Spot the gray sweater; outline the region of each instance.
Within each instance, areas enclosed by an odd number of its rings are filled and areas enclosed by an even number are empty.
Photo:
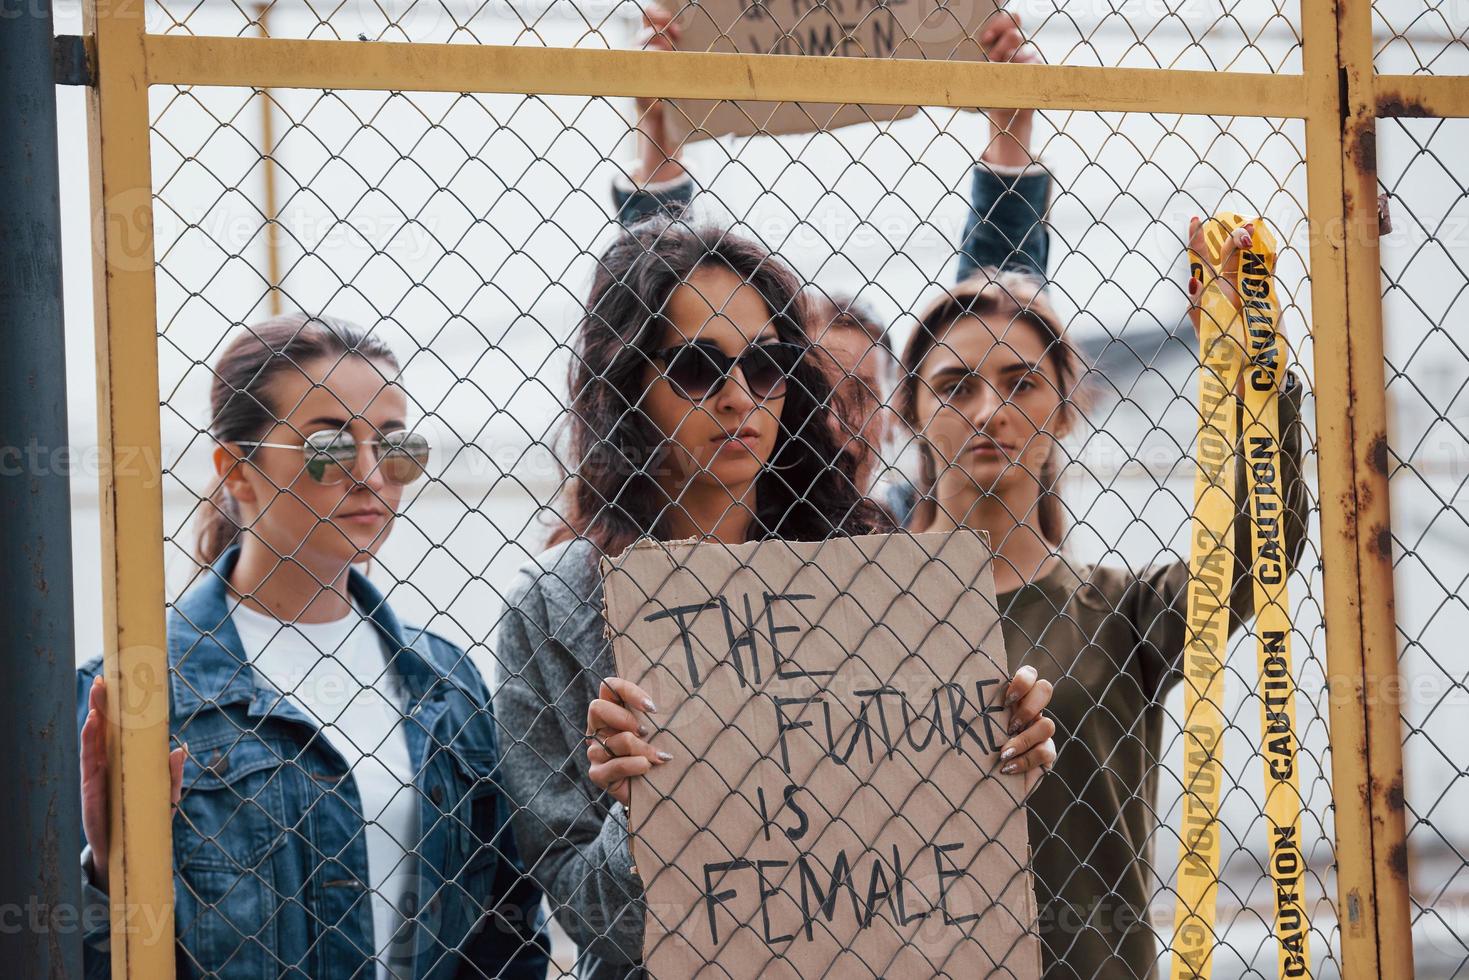
[[[493,707],[501,730],[505,789],[517,806],[514,827],[521,856],[549,899],[557,920],[581,949],[575,973],[584,980],[640,980],[644,914],[642,882],[632,873],[624,810],[587,779],[584,737],[587,707],[597,695],[601,677],[616,673],[603,615],[598,549],[582,540],[551,549],[523,565],[507,597],[507,610],[492,645],[499,664]],[[1038,165],[1011,172],[977,164],[972,177],[971,206],[960,251],[959,279],[983,265],[1027,267],[1044,276],[1050,239],[1044,222],[1052,178]],[[616,192],[619,220],[628,225],[657,211],[680,212],[696,190],[690,180],[657,194]]]
[[[575,974],[584,980],[639,980],[644,928],[643,887],[631,868],[625,811],[588,779],[584,735],[588,705],[596,698],[601,678],[616,673],[602,610],[602,587],[597,548],[583,539],[555,547],[523,564],[507,596],[507,607],[492,644],[499,664],[493,708],[501,731],[503,785],[516,807],[514,829],[524,864],[545,891],[557,920],[580,949]]]

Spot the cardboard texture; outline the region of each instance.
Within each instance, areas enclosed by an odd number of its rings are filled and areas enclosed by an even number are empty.
[[[997,773],[1008,717],[1002,702],[1008,678],[987,547],[976,533],[876,535],[807,543],[770,540],[739,545],[646,542],[603,564],[607,621],[619,673],[646,689],[660,709],[647,717],[653,745],[674,757],[633,784],[630,822],[637,868],[646,886],[645,966],[655,978],[1039,977],[1039,959],[1022,777]]]
[[[674,22],[682,27],[679,50],[707,52],[957,60],[985,60],[978,38],[982,24],[999,8],[994,0],[705,0],[683,5]],[[696,100],[674,100],[673,124],[690,140],[722,135],[783,134],[827,130],[869,121],[884,122],[914,114],[915,107]]]

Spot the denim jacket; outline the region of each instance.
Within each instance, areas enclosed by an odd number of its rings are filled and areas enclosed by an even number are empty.
[[[259,979],[280,976],[317,980],[373,980],[376,968],[366,843],[354,777],[315,723],[250,668],[230,614],[225,584],[239,554],[233,548],[169,610],[168,629],[170,735],[188,745],[180,805],[172,820],[177,975]],[[497,737],[487,687],[464,651],[430,632],[402,627],[380,593],[355,569],[348,580],[351,597],[376,625],[406,701],[404,728],[420,801],[420,839],[417,843],[410,961],[390,963],[395,974],[410,978],[497,977],[543,980],[549,954],[539,911],[541,890],[522,870],[509,825],[509,804],[500,789]],[[108,932],[104,925],[83,937],[87,977],[110,975]],[[89,689],[102,664],[97,657],[77,670],[78,726],[86,718]],[[84,884],[88,904],[109,900],[88,879]]]

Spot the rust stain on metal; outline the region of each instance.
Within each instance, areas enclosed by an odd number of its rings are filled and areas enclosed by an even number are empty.
[[[1373,554],[1382,559],[1390,559],[1392,554],[1392,537],[1390,529],[1384,525],[1379,525],[1370,538],[1370,548]]]
[[[1343,135],[1347,151],[1347,157],[1361,173],[1375,174],[1377,169],[1376,152],[1375,118],[1364,118],[1349,123]]]
[[[1384,91],[1379,93],[1377,100],[1377,116],[1382,117],[1411,118],[1426,118],[1435,115],[1428,106],[1418,99],[1404,96],[1400,93]]]
[[[1380,433],[1371,440],[1367,456],[1367,461],[1372,470],[1380,475],[1388,475],[1388,442],[1385,434]]]
[[[1406,879],[1408,874],[1408,858],[1406,844],[1399,841],[1390,848],[1387,858],[1388,867],[1396,877]]]
[[[1385,795],[1386,802],[1392,810],[1403,810],[1405,806],[1404,788],[1402,778],[1398,777],[1391,783]]]

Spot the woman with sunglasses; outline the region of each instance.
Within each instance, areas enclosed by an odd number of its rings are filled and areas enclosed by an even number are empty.
[[[356,567],[370,561],[389,536],[405,486],[423,475],[430,445],[409,423],[396,357],[379,339],[344,321],[292,314],[251,327],[229,343],[213,368],[210,427],[218,487],[204,505],[196,551],[202,575],[168,613],[168,660],[174,796],[173,843],[178,974],[182,976],[355,978],[545,977],[547,953],[539,915],[540,890],[520,868],[496,776],[497,738],[485,683],[463,650],[427,630],[402,625],[383,596]],[[108,887],[107,736],[108,691],[96,658],[77,674],[88,901],[106,904]],[[85,936],[87,975],[109,975],[106,926]]]
[[[805,303],[807,333],[820,349],[833,375],[839,443],[857,461],[857,486],[878,498],[899,524],[906,522],[916,501],[916,488],[882,458],[882,446],[899,425],[886,405],[897,375],[895,350],[886,330],[857,298],[811,286]],[[1051,241],[1044,221],[1052,188],[1052,176],[1032,153],[1035,110],[986,110],[988,133],[970,176],[969,204],[959,242],[956,281],[963,281],[982,268],[1014,269],[1045,278]],[[698,189],[696,179],[683,167],[683,143],[667,100],[636,99],[636,160],[631,174],[614,176],[611,199],[619,223],[626,228],[654,215],[686,216]],[[986,21],[975,38],[988,60],[1004,63],[1037,63],[1039,55],[1025,40],[1020,15],[1005,10]],[[633,46],[649,50],[676,50],[682,29],[674,13],[661,3],[643,7],[643,26]]]
[[[795,275],[760,246],[726,231],[653,219],[624,234],[601,258],[578,333],[570,378],[570,450],[578,464],[550,550],[525,564],[510,591],[493,647],[501,670],[494,703],[503,730],[505,784],[517,804],[516,831],[531,872],[543,886],[560,922],[580,948],[576,976],[595,979],[641,977],[644,916],[641,881],[631,866],[625,809],[628,779],[665,760],[638,736],[646,695],[616,677],[601,604],[600,557],[617,555],[640,537],[734,543],[771,538],[812,540],[888,529],[879,510],[854,486],[854,459],[840,451],[831,417],[829,378],[808,351]],[[1024,730],[1009,744],[1012,771],[1046,765],[1053,757],[1048,720],[1036,720],[1050,690],[1027,670],[1012,683],[1013,716]]]

